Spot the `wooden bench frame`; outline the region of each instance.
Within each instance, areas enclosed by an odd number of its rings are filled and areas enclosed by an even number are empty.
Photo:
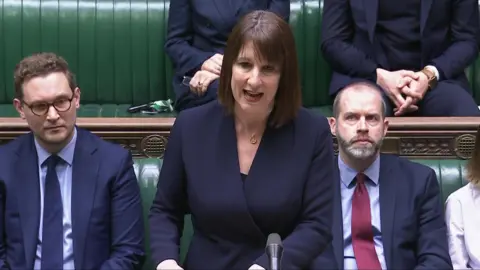
[[[439,159],[468,159],[471,155],[474,148],[476,132],[480,124],[480,117],[445,117],[431,118],[418,117],[414,118],[390,118],[390,127],[382,148],[383,152],[396,154],[410,158]],[[159,158],[163,157],[164,152],[170,130],[176,118],[77,118],[77,125],[88,130],[109,141],[117,143],[130,150],[135,158],[142,158],[146,157]],[[0,118],[0,144],[5,143],[28,131],[28,127],[25,121],[19,118]],[[335,137],[334,139],[335,150],[337,147]]]

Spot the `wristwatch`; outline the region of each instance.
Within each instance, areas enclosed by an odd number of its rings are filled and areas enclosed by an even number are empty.
[[[427,76],[428,80],[428,88],[431,90],[436,87],[436,86],[438,79],[433,71],[427,68],[425,68],[420,71],[423,73]]]

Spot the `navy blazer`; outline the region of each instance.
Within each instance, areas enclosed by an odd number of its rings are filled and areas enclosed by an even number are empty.
[[[156,265],[166,259],[178,260],[179,240],[183,227],[184,213],[191,212],[194,232],[184,266],[188,269],[247,269],[255,263],[268,269],[268,260],[264,252],[268,234],[277,233],[282,237],[284,246],[283,269],[306,269],[317,255],[331,242],[332,194],[334,179],[332,138],[326,118],[301,108],[295,120],[279,128],[267,127],[245,182],[242,181],[239,167],[234,117],[227,114],[223,107],[217,101],[181,112],[174,124],[166,151],[155,198],[150,212],[151,247],[152,257]]]
[[[436,174],[431,168],[393,155],[381,154],[380,159],[379,193],[382,242],[387,269],[422,269],[426,270],[437,269],[452,269],[452,263],[449,255],[444,217],[444,209]],[[333,238],[332,245],[314,261],[312,269],[343,269],[344,248],[342,210],[340,188],[340,178],[338,178],[334,191]],[[335,164],[338,171],[337,158]]]
[[[325,0],[322,25],[322,37],[321,46],[324,57],[333,70],[330,93],[334,94],[354,78],[361,78],[376,81],[376,67],[388,69],[388,65],[385,54],[375,35],[375,29],[377,21],[378,0]],[[474,62],[478,54],[479,14],[478,0],[421,0],[420,28],[422,49],[422,66],[433,65],[439,70],[441,80],[449,80],[468,90],[469,86],[465,73],[465,69]]]
[[[182,84],[183,76],[192,76],[199,70],[204,62],[216,53],[223,54],[229,34],[239,19],[244,15],[254,10],[268,10],[275,13],[288,21],[290,13],[290,0],[176,0],[170,1],[167,34],[165,46],[165,50],[173,64],[175,70],[175,74],[173,80],[173,88],[175,92],[177,101],[184,103],[189,101],[182,100],[190,91],[189,86]],[[218,87],[218,79],[208,86],[215,88],[215,94]]]
[[[71,204],[74,264],[76,269],[141,269],[144,258],[144,228],[142,216],[142,208],[139,189],[133,167],[132,158],[129,152],[120,146],[104,141],[84,129],[77,128],[77,138],[72,167],[72,193]],[[40,215],[40,192],[37,154],[32,133],[28,133],[0,147],[0,218],[0,231],[4,234],[0,239],[0,269],[33,269],[37,244]]]

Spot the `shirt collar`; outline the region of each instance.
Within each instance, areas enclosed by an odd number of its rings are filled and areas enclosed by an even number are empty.
[[[69,165],[71,166],[72,165],[75,147],[76,144],[77,134],[76,128],[74,128],[74,133],[72,138],[68,144],[58,153],[57,154],[60,158]],[[41,146],[38,142],[36,138],[34,140],[37,153],[40,166],[44,163],[46,159],[50,157],[51,153],[50,153]]]
[[[352,182],[355,178],[356,176],[359,172],[345,164],[339,154],[338,159],[338,163],[340,174],[340,176],[341,180],[346,187],[349,187]],[[378,155],[376,159],[374,161],[363,173],[376,185],[378,185],[379,178],[380,164],[380,155]]]

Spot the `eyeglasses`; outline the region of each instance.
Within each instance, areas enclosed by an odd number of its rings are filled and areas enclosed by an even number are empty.
[[[42,116],[46,115],[52,105],[57,111],[58,112],[64,112],[68,111],[71,107],[71,103],[74,97],[73,93],[71,98],[59,98],[52,102],[38,102],[30,104],[29,104],[24,101],[21,102],[31,109],[32,113],[38,116]]]

